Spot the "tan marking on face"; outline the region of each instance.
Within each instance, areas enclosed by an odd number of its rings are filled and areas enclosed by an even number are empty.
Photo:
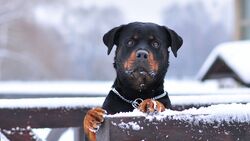
[[[158,63],[154,58],[154,56],[150,51],[149,55],[149,59],[148,59],[151,70],[154,70],[152,71],[157,72],[159,67],[158,64]]]
[[[136,54],[134,50],[129,57],[124,63],[123,67],[127,70],[131,70],[132,68],[133,63],[136,61]]]

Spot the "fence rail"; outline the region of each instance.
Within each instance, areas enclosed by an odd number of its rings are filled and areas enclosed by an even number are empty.
[[[92,107],[100,106],[102,102],[103,98],[90,98],[47,98],[43,99],[37,98],[39,99],[10,99],[0,100],[0,132],[4,135],[11,141],[36,141],[40,139],[32,131],[32,129],[37,128],[39,129],[44,128],[54,128],[49,135],[52,138],[47,141],[56,141],[54,136],[60,137],[66,129],[61,128],[66,128],[75,127],[79,129],[76,132],[75,141],[81,141],[86,140],[83,134],[81,126],[83,118],[88,110]],[[173,105],[173,109],[177,110],[181,110],[193,107],[208,106],[206,105],[187,105],[183,106],[177,105]],[[90,102],[91,101],[96,103],[93,105],[85,104]],[[68,102],[76,103],[70,106],[69,106]],[[77,105],[77,101],[83,101]],[[51,103],[55,106],[48,105],[47,104]]]
[[[76,127],[75,141],[84,141],[85,139],[81,127],[83,118],[87,111],[92,107],[100,106],[105,98],[41,98],[37,99],[0,99],[0,132],[11,141],[38,141],[40,138],[33,133],[32,129],[37,128],[49,128],[56,129],[60,128],[60,130],[52,130],[50,134],[51,139],[46,141],[56,141],[66,129],[64,128]],[[230,141],[237,140],[244,141],[250,138],[250,121],[242,122],[238,122],[233,120],[229,122],[218,122],[214,124],[206,123],[193,124],[184,120],[164,119],[162,121],[154,120],[153,121],[145,120],[145,117],[120,117],[118,118],[107,118],[104,124],[98,133],[98,137],[103,139],[100,141],[111,140],[115,140],[118,136],[121,140],[139,140],[150,141],[155,140],[159,141],[164,140],[167,138],[174,141],[183,138],[188,141],[202,139],[224,141]],[[194,107],[198,108],[201,107],[210,107],[211,104],[195,104],[183,105],[173,104],[173,110],[180,111]],[[132,121],[132,125],[128,125],[135,129],[126,128],[127,125],[116,126],[122,121],[125,123]],[[250,107],[247,109],[237,109],[240,111],[249,111]],[[245,117],[250,119],[250,113],[246,113]],[[231,109],[229,106],[228,108],[229,112]],[[134,121],[138,124],[133,124]],[[192,116],[196,117],[197,115]],[[51,104],[53,105],[46,105]]]
[[[0,99],[0,132],[11,141],[38,141],[40,138],[33,133],[32,129],[39,128],[37,129],[46,128],[51,128],[53,129],[49,135],[48,141],[56,141],[55,136],[58,136],[57,139],[62,135],[66,128],[74,127],[78,129],[75,134],[75,141],[83,141],[85,138],[83,134],[83,130],[81,129],[83,118],[87,111],[92,107],[100,106],[104,98],[79,98],[48,98],[10,99]]]
[[[37,140],[40,138],[35,136],[31,129],[36,128],[63,128],[76,127],[81,128],[83,118],[89,108],[82,108],[78,107],[80,108],[56,108],[52,109],[46,108],[41,108],[11,109],[0,109],[1,116],[0,117],[0,132],[6,136],[6,137],[12,141],[30,141]],[[83,131],[80,128],[81,132]]]
[[[114,118],[107,118],[103,126],[102,126],[97,134],[97,141],[112,141],[118,139],[121,141],[182,141],[249,141],[250,135],[250,127],[249,123],[238,123],[235,121],[229,122],[231,123],[226,122],[209,124],[207,123],[202,123],[202,122],[197,125],[185,121],[179,120],[167,119],[160,121],[154,120],[152,121],[146,120],[142,117],[133,118],[129,117],[118,117]]]

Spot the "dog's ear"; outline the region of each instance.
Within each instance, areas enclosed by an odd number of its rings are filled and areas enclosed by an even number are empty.
[[[170,36],[171,40],[171,49],[175,57],[177,57],[177,53],[178,49],[182,46],[183,42],[182,38],[174,31],[173,30],[168,28],[164,26],[163,26],[164,28]]]
[[[121,26],[117,27],[114,28],[109,31],[103,36],[103,40],[104,44],[108,47],[108,55],[109,55],[113,47],[113,46],[118,44],[117,41],[119,37],[119,34],[123,26],[122,24]]]

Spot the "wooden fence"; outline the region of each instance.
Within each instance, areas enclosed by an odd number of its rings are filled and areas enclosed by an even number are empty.
[[[213,141],[248,141],[250,137],[250,122],[246,120],[243,122],[234,121],[230,116],[224,118],[231,119],[231,121],[214,122],[214,123],[199,122],[198,124],[193,122],[171,118],[173,116],[166,116],[171,117],[160,120],[150,120],[144,117],[139,116],[133,117],[128,117],[107,117],[104,124],[103,124],[98,132],[98,141],[115,141],[118,137],[120,141],[163,141],[167,140],[172,141],[177,141],[181,140],[186,141],[204,140]],[[62,107],[62,106],[46,108],[46,107],[40,105],[40,107],[35,106],[33,107],[24,107],[26,106],[0,108],[0,132],[11,141],[39,141],[39,136],[36,136],[31,129],[40,128],[51,128],[56,129],[60,128],[62,130],[52,130],[47,139],[49,141],[54,141],[58,140],[65,130],[64,128],[74,127],[78,128],[75,132],[75,141],[82,141],[86,140],[83,134],[81,126],[83,118],[87,111],[90,107],[81,105],[69,107],[69,106]],[[173,105],[174,110],[181,110],[196,106],[197,108],[210,105],[185,105],[187,106]],[[56,101],[65,101],[65,98],[57,98]],[[203,116],[207,115],[193,115],[191,117]],[[22,101],[26,101],[24,98]],[[245,116],[249,116],[249,114]]]
[[[104,99],[105,98],[83,98],[80,97],[76,98],[39,98],[17,99],[0,99],[0,132],[11,141],[36,141],[40,140],[39,137],[34,134],[32,130],[33,129],[51,128],[53,129],[49,134],[46,141],[57,141],[66,129],[71,127],[75,128],[75,141],[81,141],[85,140],[82,128],[82,122],[85,115],[88,110],[92,107],[100,106]]]
[[[174,111],[168,110],[162,113],[154,115],[147,115],[135,112],[115,115],[111,116],[107,116],[104,123],[101,127],[97,134],[97,141],[114,141],[118,139],[121,141],[249,141],[250,137],[250,104],[222,104],[218,105],[214,105],[207,107],[203,107],[199,109],[190,109],[183,111]]]
[[[69,128],[72,127],[76,128],[74,138],[75,141],[82,141],[86,140],[82,128],[82,124],[83,118],[88,110],[92,107],[100,106],[104,98],[41,98],[27,99],[10,99],[0,100],[0,132],[7,138],[11,141],[38,141],[41,139],[31,130],[34,129],[50,128],[54,129],[48,134],[47,141],[54,141],[58,140],[63,133]],[[207,106],[207,105],[175,105],[172,107],[176,110],[181,110],[186,109],[190,107],[194,107]],[[96,103],[92,105],[88,103]],[[53,106],[49,105],[53,102]],[[74,104],[68,104],[72,102]],[[98,100],[94,102],[94,100]]]
[[[117,117],[113,118],[106,118],[105,122],[98,132],[97,137],[97,141],[114,141],[118,139],[121,141],[249,141],[250,137],[250,122],[245,122],[239,123],[235,121],[228,122],[214,123],[207,123],[201,122],[198,124],[191,123],[187,121],[170,119],[167,118],[161,121],[157,120],[148,120],[143,117]]]
[[[79,108],[56,108],[52,109],[44,108],[17,108],[12,109],[8,108],[4,108],[0,109],[0,132],[11,141],[38,141],[39,137],[35,135],[32,131],[33,128],[63,128],[76,127],[80,130],[75,131],[79,133],[75,136],[75,140],[82,141],[84,140],[83,132],[81,128],[83,118],[89,108],[83,108],[77,107]],[[60,132],[54,132],[57,130],[52,130],[51,134],[54,134],[47,140],[53,140],[55,141],[59,139],[64,130],[60,130]]]

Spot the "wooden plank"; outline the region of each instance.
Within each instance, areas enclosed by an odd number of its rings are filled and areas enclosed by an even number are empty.
[[[86,113],[90,108],[71,107],[69,108],[60,107],[54,108],[37,108],[33,107],[35,108],[1,108],[0,111],[1,115],[0,116],[0,129],[10,129],[18,127],[23,128],[29,127],[34,128],[54,128],[75,127],[81,127],[83,119]],[[183,106],[177,105],[173,105],[173,109],[176,110],[181,110],[186,109],[192,107],[196,107],[205,106],[203,105],[189,105]]]
[[[179,140],[192,141],[200,140],[205,141],[234,141],[238,140],[243,141],[248,141],[250,137],[250,123],[244,122],[239,123],[235,121],[230,122],[212,123],[202,123],[204,122],[194,123],[182,120],[176,120],[169,118],[163,119],[160,121],[155,119],[153,120],[149,120],[144,117],[116,117],[114,118],[106,118],[104,123],[101,127],[97,134],[97,141],[110,141],[119,139],[119,141],[167,141],[165,140],[172,141],[181,141]]]
[[[65,108],[61,107],[62,108],[37,108],[7,109],[0,109],[0,129],[10,130],[14,128],[55,128],[74,127],[81,127],[83,119],[86,113],[89,109],[90,108]]]

